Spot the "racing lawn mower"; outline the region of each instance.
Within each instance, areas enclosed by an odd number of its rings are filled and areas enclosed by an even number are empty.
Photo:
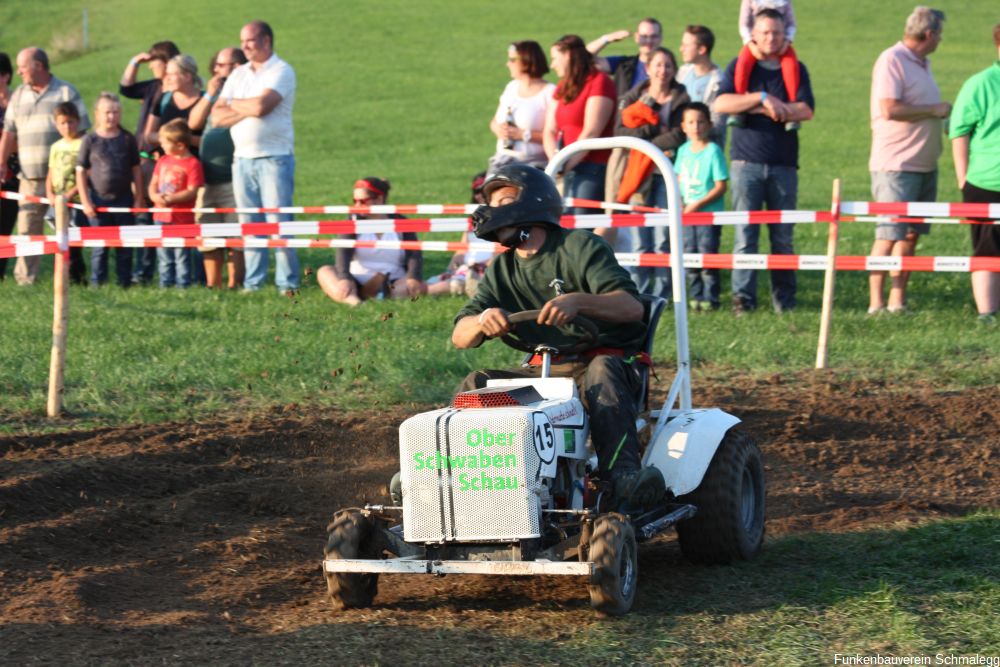
[[[574,152],[621,147],[640,150],[651,157],[667,182],[678,370],[662,408],[648,410],[649,369],[643,366],[637,401],[643,466],[657,467],[668,489],[664,500],[635,512],[607,511],[607,483],[596,480],[597,458],[589,437],[588,418],[572,378],[549,376],[553,355],[568,355],[591,347],[598,333],[595,325],[579,315],[572,323],[580,332],[577,343],[556,349],[517,337],[517,324],[537,319],[539,310],[510,315],[512,332],[502,338],[511,346],[542,357],[541,378],[490,380],[486,388],[457,394],[450,406],[410,417],[400,427],[400,484],[391,504],[338,510],[329,526],[323,566],[331,601],[336,609],[369,606],[374,600],[380,573],[430,574],[563,575],[586,577],[593,608],[607,615],[623,615],[632,608],[638,585],[638,545],[674,526],[683,555],[695,563],[722,564],[751,559],[760,551],[764,536],[765,480],[760,449],[750,436],[735,426],[741,420],[716,408],[692,409],[678,188],[671,165],[652,144],[632,137],[581,140],[561,150],[545,170],[551,175]],[[644,296],[645,352],[651,356],[656,328],[666,300]]]

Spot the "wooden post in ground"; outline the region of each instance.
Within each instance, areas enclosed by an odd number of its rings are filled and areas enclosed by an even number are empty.
[[[67,229],[69,212],[64,196],[56,196],[54,204],[55,212],[56,234],[60,250],[55,254],[54,284],[53,339],[51,355],[47,407],[47,417],[52,418],[60,417],[62,411],[64,384],[64,372],[68,317],[68,274],[69,270]]]
[[[828,233],[827,264],[825,271],[820,328],[816,360],[816,369],[825,369],[827,365],[829,337],[832,319],[832,312],[835,290],[835,280],[836,272],[835,268],[839,229],[841,190],[841,179],[835,179],[833,183],[833,190],[831,212],[831,220]]]

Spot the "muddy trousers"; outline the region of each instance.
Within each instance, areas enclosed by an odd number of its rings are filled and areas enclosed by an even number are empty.
[[[634,364],[626,363],[620,356],[598,355],[591,360],[569,361],[552,365],[551,373],[552,377],[573,377],[584,406],[589,415],[591,436],[598,456],[601,478],[607,480],[623,473],[640,469],[639,446],[636,429],[636,407],[635,396],[639,389],[639,374]],[[489,379],[540,378],[541,366],[527,368],[498,370],[480,370],[469,374],[460,386],[459,392],[483,388]]]

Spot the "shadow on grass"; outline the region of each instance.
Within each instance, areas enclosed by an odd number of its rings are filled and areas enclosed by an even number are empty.
[[[1000,537],[1000,512],[989,510],[959,518],[937,521],[914,527],[868,530],[857,532],[790,535],[768,541],[762,554],[753,562],[724,567],[704,567],[687,564],[674,542],[655,545],[640,562],[641,582],[637,612],[681,614],[707,612],[726,615],[750,613],[786,605],[809,608],[819,614],[833,604],[874,591],[886,585],[899,588],[907,596],[930,597],[941,593],[970,592],[981,586],[996,587],[1000,582],[1000,562],[996,557],[996,544]]]

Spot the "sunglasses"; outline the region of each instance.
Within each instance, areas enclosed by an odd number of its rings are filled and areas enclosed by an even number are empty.
[[[353,203],[356,205],[366,205],[373,201],[374,197],[357,198],[353,198]]]

